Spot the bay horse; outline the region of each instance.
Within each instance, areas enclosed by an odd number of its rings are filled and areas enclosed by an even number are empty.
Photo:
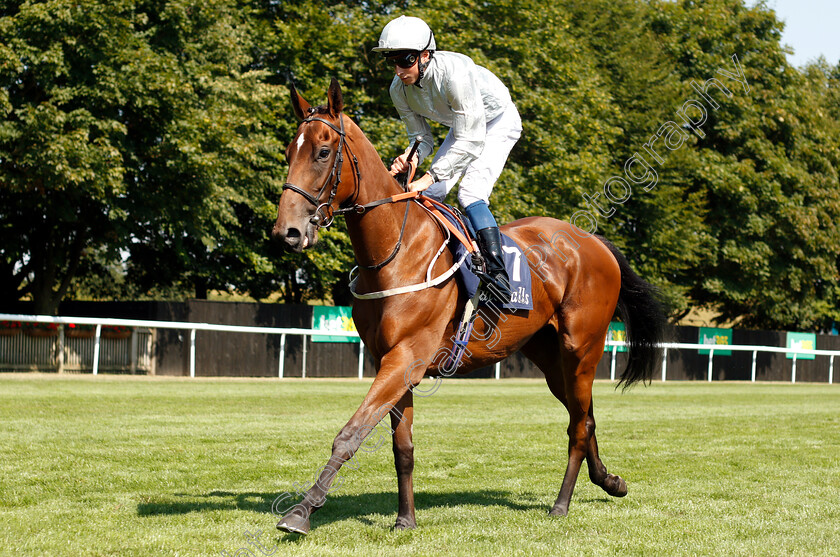
[[[523,267],[532,273],[532,311],[480,310],[464,359],[455,371],[445,367],[467,297],[454,277],[446,278],[446,271],[456,263],[449,250],[437,250],[444,240],[439,223],[397,183],[359,127],[343,111],[343,96],[335,78],[327,89],[328,104],[314,108],[291,86],[291,101],[300,125],[286,152],[289,168],[272,236],[297,253],[316,245],[318,228],[329,225],[335,215],[343,212],[359,269],[354,288],[358,296],[351,312],[362,341],[374,358],[377,374],[362,404],[333,440],[331,456],[302,501],[280,518],[277,529],[304,534],[310,531],[310,514],[322,506],[341,466],[352,459],[381,419],[390,414],[398,489],[397,529],[416,528],[413,485],[414,451],[412,436],[413,395],[428,395],[431,390],[419,387],[424,376],[460,374],[495,363],[519,350],[544,373],[549,390],[568,410],[568,460],[560,491],[549,514],[566,516],[583,458],[587,460],[590,480],[612,496],[622,497],[628,492],[623,478],[609,473],[599,457],[591,393],[596,367],[603,353],[609,324],[616,312],[623,318],[629,343],[629,362],[620,379],[625,388],[638,381],[650,381],[658,359],[666,319],[655,288],[633,272],[623,255],[607,241],[560,220],[541,217],[524,218],[504,226],[502,231],[527,250]],[[428,287],[400,294],[414,284]],[[432,276],[446,280],[429,281]]]

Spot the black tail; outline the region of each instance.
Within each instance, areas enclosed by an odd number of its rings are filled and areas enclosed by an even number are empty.
[[[621,286],[617,307],[617,311],[625,325],[627,340],[629,347],[629,361],[621,376],[620,384],[626,389],[637,381],[649,382],[662,356],[662,349],[659,345],[663,341],[667,323],[665,308],[658,289],[637,275],[631,268],[623,254],[607,240],[599,236],[598,237],[613,254],[621,270]]]

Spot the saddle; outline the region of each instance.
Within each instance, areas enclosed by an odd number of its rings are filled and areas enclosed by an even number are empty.
[[[459,268],[457,275],[469,298],[475,296],[481,283],[478,277],[473,271],[476,265],[483,265],[476,243],[476,234],[468,220],[463,218],[460,212],[454,207],[421,196],[418,200],[430,209],[431,213],[447,227],[453,236],[448,245],[456,260],[461,259],[466,251],[473,256],[466,259],[466,264]],[[531,294],[531,275],[527,260],[522,250],[513,239],[502,233],[502,245],[506,270],[510,279],[511,290],[513,294],[511,300],[500,307],[504,309],[519,310],[533,310]],[[489,304],[489,296],[479,293],[479,304]]]
[[[445,230],[449,240],[446,247],[452,252],[455,262],[450,269],[432,280],[430,275],[436,256],[429,268],[426,282],[370,293],[360,294],[355,291],[356,278],[351,278],[350,291],[356,299],[378,299],[399,294],[412,292],[436,286],[456,274],[461,287],[465,289],[473,309],[465,313],[465,320],[474,318],[471,313],[481,304],[487,305],[491,304],[490,296],[479,288],[481,283],[473,268],[483,272],[484,264],[476,239],[476,234],[471,225],[456,208],[423,195],[419,192],[404,191],[398,194],[362,205],[356,205],[336,210],[335,214],[354,212],[359,214],[384,204],[403,202],[420,204]],[[531,293],[531,275],[528,261],[520,247],[507,235],[501,234],[505,265],[512,293],[511,300],[498,309],[529,310],[533,309]],[[408,216],[408,207],[406,207],[400,238],[390,256],[377,264],[364,268],[377,270],[391,261],[400,250]],[[412,179],[416,169],[410,163],[407,171],[395,177],[404,190]],[[408,160],[410,160],[417,146],[416,141]]]

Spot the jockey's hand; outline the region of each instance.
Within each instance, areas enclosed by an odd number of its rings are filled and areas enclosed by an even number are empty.
[[[407,171],[409,167],[408,162],[407,154],[403,153],[394,160],[391,166],[389,171],[392,176],[396,176],[396,175]],[[419,163],[419,159],[416,153],[411,162],[416,169]]]
[[[435,181],[430,174],[427,173],[417,180],[413,181],[408,187],[409,191],[416,192],[420,192],[425,190],[429,188]]]

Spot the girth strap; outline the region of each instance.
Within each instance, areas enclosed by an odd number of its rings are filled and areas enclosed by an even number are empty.
[[[465,247],[469,253],[477,252],[478,249],[474,242],[465,235],[461,230],[466,231],[467,229],[460,217],[460,215],[452,210],[446,205],[433,199],[421,195],[421,201],[426,208],[439,220],[446,226],[449,230]],[[445,211],[451,215],[460,225],[461,229],[444,216],[440,211]]]

